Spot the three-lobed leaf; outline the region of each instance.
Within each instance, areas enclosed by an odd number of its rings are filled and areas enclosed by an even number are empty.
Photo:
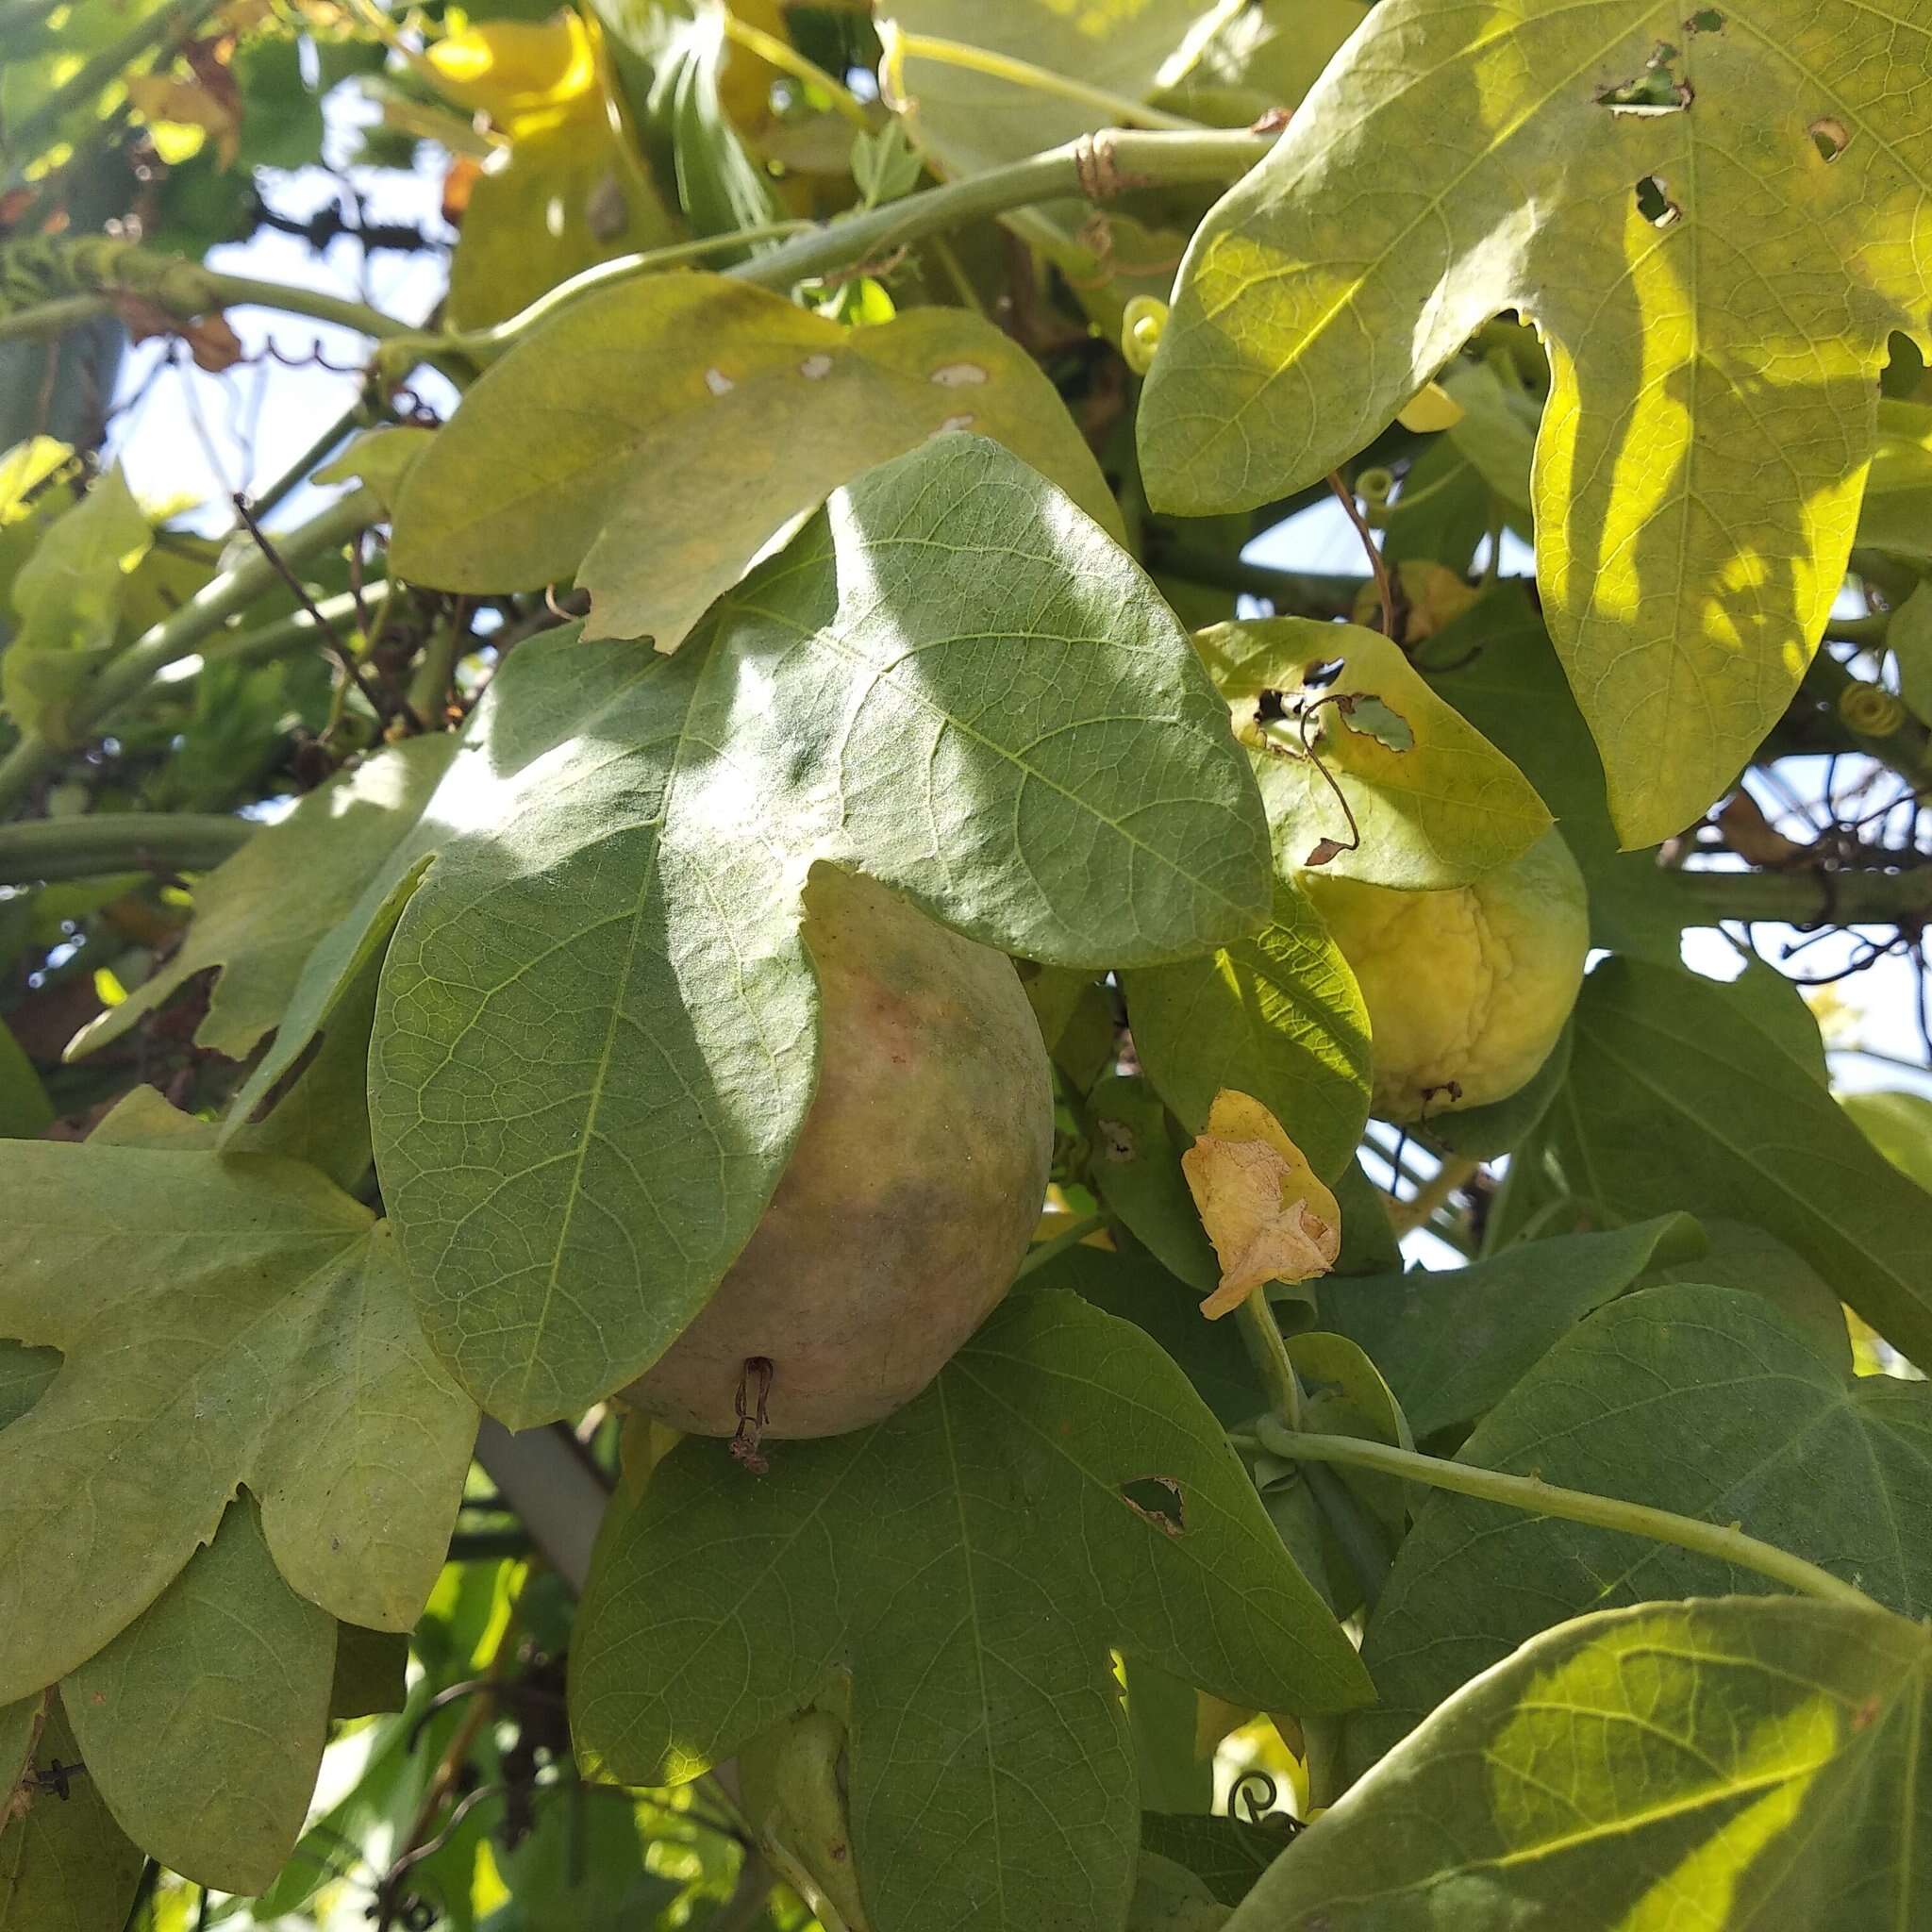
[[[10,1142],[0,1145],[8,1214],[0,1229],[0,1333],[62,1357],[30,1407],[0,1433],[0,1699],[41,1688],[86,1661],[150,1606],[215,1531],[239,1483],[254,1491],[275,1564],[294,1591],[346,1621],[391,1630],[413,1623],[441,1565],[475,1434],[475,1412],[423,1340],[387,1226],[308,1166],[264,1155],[224,1158],[192,1145],[106,1145]]]
[[[772,1445],[770,1475],[753,1483],[721,1445],[687,1441],[656,1469],[641,1504],[606,1526],[573,1643],[572,1713],[578,1744],[607,1773],[632,1782],[691,1777],[785,1715],[849,1683],[848,1789],[854,1866],[875,1932],[912,1932],[935,1924],[1011,1932],[1065,1925],[1120,1928],[1133,1885],[1138,1814],[1133,1755],[1107,1644],[1247,1706],[1315,1712],[1359,1703],[1367,1687],[1350,1644],[1284,1552],[1242,1471],[1183,1375],[1143,1334],[1067,1294],[1018,1290],[918,1401],[874,1428],[836,1439]]]
[[[1224,200],[1193,240],[1140,417],[1143,469],[1155,506],[1195,515],[1259,505],[1315,479],[1369,442],[1488,318],[1507,309],[1536,320],[1549,349],[1553,388],[1538,439],[1534,481],[1540,590],[1567,673],[1604,755],[1620,837],[1637,846],[1680,832],[1723,790],[1787,707],[1841,582],[1876,432],[1877,382],[1892,330],[1923,332],[1931,282],[1918,237],[1932,154],[1931,20],[1841,0],[1760,0],[1703,9],[1558,0],[1470,6],[1459,0],[1399,0],[1375,8],[1265,161]]]
[[[882,325],[851,330],[769,291],[722,275],[687,274],[633,279],[580,299],[488,371],[402,486],[391,562],[407,578],[472,593],[533,588],[575,577],[592,593],[588,637],[650,638],[668,654],[771,542],[853,477],[947,429],[996,438],[1057,483],[1109,531],[1119,533],[1119,512],[1099,469],[1045,376],[1009,339],[977,317],[946,308],[921,308]]]

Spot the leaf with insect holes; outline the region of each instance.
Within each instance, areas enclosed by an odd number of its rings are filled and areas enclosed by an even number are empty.
[[[1369,1688],[1349,1642],[1288,1557],[1214,1419],[1154,1341],[1068,1293],[1016,1290],[923,1396],[881,1424],[840,1438],[768,1444],[770,1474],[751,1480],[721,1443],[688,1439],[656,1468],[641,1504],[608,1520],[572,1642],[571,1724],[581,1752],[608,1775],[646,1784],[690,1779],[781,1718],[849,1685],[848,1783],[853,1866],[875,1932],[923,1932],[939,1925],[1014,1932],[1122,1926],[1133,1886],[1138,1813],[1133,1749],[1108,1646],[1253,1707],[1329,1712],[1362,1702]]]
[[[1202,1306],[1210,1320],[1231,1311],[1255,1289],[1274,1281],[1295,1283],[1324,1274],[1336,1261],[1340,1245],[1340,1213],[1333,1195],[1315,1174],[1303,1154],[1261,1103],[1235,1090],[1223,1090],[1215,1098],[1205,1127],[1181,1158],[1182,1170],[1222,1268],[1219,1285]]]
[[[1196,644],[1234,715],[1238,738],[1250,748],[1284,874],[1319,862],[1329,874],[1407,890],[1458,887],[1524,853],[1553,824],[1550,812],[1521,771],[1426,683],[1395,642],[1376,631],[1296,618],[1272,618],[1220,625],[1197,634]]]
[[[1155,508],[1195,516],[1248,508],[1313,482],[1369,443],[1484,322],[1507,309],[1535,321],[1548,345],[1553,386],[1537,441],[1533,489],[1540,586],[1552,634],[1604,758],[1619,836],[1633,848],[1676,834],[1707,809],[1782,714],[1823,632],[1845,568],[1876,433],[1877,382],[1894,330],[1931,349],[1932,255],[1924,245],[1926,185],[1932,178],[1932,13],[1852,0],[1740,0],[1699,9],[1615,0],[1384,0],[1319,82],[1277,147],[1225,197],[1193,239],[1139,418],[1142,471]]]
[[[850,330],[769,291],[720,275],[688,273],[634,279],[579,299],[488,370],[403,483],[390,563],[408,579],[468,593],[525,590],[575,577],[592,593],[587,637],[649,638],[669,653],[765,548],[841,485],[942,430],[966,429],[999,440],[1061,487],[1109,532],[1121,528],[1112,494],[1066,409],[1029,357],[991,325],[953,308],[920,308],[884,325]]]
[[[25,1412],[0,1434],[0,1700],[49,1684],[91,1657],[149,1607],[213,1535],[239,1483],[258,1497],[268,1546],[289,1585],[340,1618],[378,1628],[407,1628],[418,1614],[441,1562],[474,1439],[476,1414],[423,1340],[387,1226],[308,1165],[261,1154],[223,1158],[195,1145],[197,1123],[183,1123],[172,1146],[143,1120],[143,1145],[0,1141],[0,1334],[61,1355],[58,1368]],[[46,1576],[71,1578],[74,1588],[49,1593]]]
[[[1198,953],[1260,924],[1270,902],[1265,824],[1242,756],[1187,639],[1132,560],[1067,498],[999,444],[962,434],[932,440],[841,491],[673,657],[565,629],[521,643],[493,680],[418,829],[315,952],[271,1054],[243,1088],[226,1133],[270,1087],[391,925],[369,1067],[382,1191],[432,1341],[488,1410],[518,1427],[578,1411],[650,1366],[701,1308],[764,1211],[811,1098],[818,1053],[817,988],[799,932],[806,878],[816,862],[863,872],[973,939],[1051,964],[1121,968]]]

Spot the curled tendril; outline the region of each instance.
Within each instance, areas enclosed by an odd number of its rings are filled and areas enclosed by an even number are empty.
[[[1228,1795],[1228,1814],[1236,1823],[1257,1826],[1264,1816],[1274,1810],[1278,1800],[1279,1789],[1274,1776],[1259,1767],[1249,1767],[1234,1780]]]

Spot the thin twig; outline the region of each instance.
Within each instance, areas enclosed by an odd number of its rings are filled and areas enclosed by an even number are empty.
[[[346,647],[297,575],[280,556],[255,517],[243,493],[232,492],[231,500],[240,518],[258,547],[317,626],[325,644],[337,658],[345,675],[370,705],[378,720],[387,724],[397,713],[382,691],[367,677],[357,657]],[[415,719],[405,708],[402,714],[410,732],[420,729]]]
[[[1359,537],[1377,588],[1380,603],[1382,630],[1392,639],[1396,638],[1396,596],[1394,584],[1383,555],[1359,509],[1354,491],[1337,470],[1328,474],[1327,481]]]

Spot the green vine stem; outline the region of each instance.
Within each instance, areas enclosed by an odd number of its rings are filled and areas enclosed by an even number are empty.
[[[192,274],[197,300],[206,309],[247,303],[341,324],[387,344],[378,360],[386,373],[399,380],[410,366],[437,356],[463,354],[486,360],[499,355],[567,304],[598,289],[721,248],[780,233],[790,235],[778,247],[725,272],[756,285],[781,289],[881,259],[924,237],[1039,202],[1074,198],[1101,202],[1128,188],[1232,182],[1266,155],[1277,137],[1242,130],[1171,132],[1115,129],[1096,133],[979,175],[925,190],[888,205],[798,232],[786,223],[603,263],[560,284],[497,327],[468,338],[429,334],[364,304],[134,251],[127,262],[146,285],[158,282],[163,266]],[[42,306],[0,318],[0,336],[42,334]]]
[[[258,550],[214,578],[195,596],[152,628],[107,666],[74,713],[75,737],[84,739],[92,725],[142,691],[167,665],[193,653],[228,620],[283,581],[275,563]],[[348,493],[293,530],[275,536],[278,558],[291,569],[344,541],[353,534],[383,518],[382,505],[374,491],[364,487]],[[61,755],[61,747],[27,731],[0,765],[0,812],[10,811]]]
[[[1679,1547],[1770,1578],[1793,1592],[1865,1610],[1880,1607],[1863,1592],[1823,1569],[1732,1527],[1718,1525],[1651,1507],[1549,1485],[1537,1477],[1509,1474],[1351,1437],[1292,1433],[1266,1416],[1256,1423],[1256,1438],[1272,1453],[1293,1460],[1354,1466],[1496,1503],[1532,1514],[1614,1530]]]
[[[244,844],[259,827],[248,820],[234,816],[158,812],[128,812],[27,821],[0,825],[0,886],[18,887],[42,882],[129,873],[171,874],[209,870]]]
[[[1729,921],[1906,926],[1932,918],[1932,869],[1903,870],[1799,868],[1776,873],[1679,870],[1663,874],[1662,883],[1684,901],[1686,924]]]
[[[1300,1429],[1302,1391],[1263,1284],[1255,1288],[1238,1307],[1235,1313],[1246,1348],[1260,1376],[1271,1407],[1287,1430]]]

